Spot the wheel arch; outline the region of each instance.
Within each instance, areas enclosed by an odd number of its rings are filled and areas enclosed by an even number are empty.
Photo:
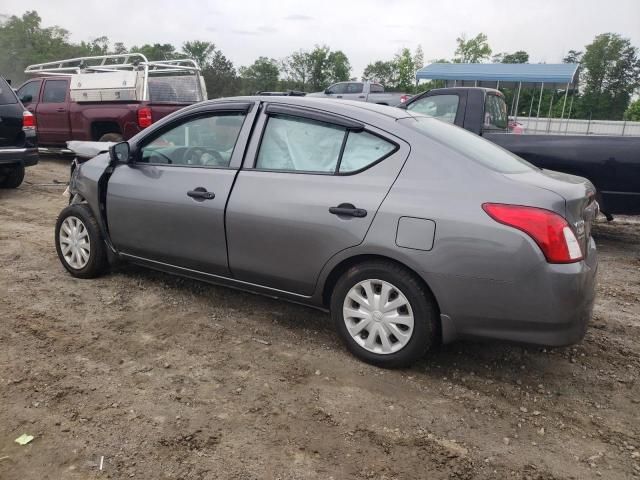
[[[377,254],[358,254],[346,258],[342,260],[332,268],[326,277],[322,285],[322,304],[326,309],[330,304],[331,293],[334,287],[339,278],[350,268],[355,265],[369,261],[379,260],[391,262],[405,269],[415,276],[432,296],[439,314],[440,312],[440,307],[437,299],[433,291],[425,279],[414,269],[402,262],[389,256]]]

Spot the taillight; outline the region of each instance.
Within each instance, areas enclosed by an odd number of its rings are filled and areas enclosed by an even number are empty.
[[[402,95],[400,98],[400,102],[402,103],[406,103],[409,98],[410,98],[409,95]]]
[[[151,108],[147,107],[143,107],[138,109],[137,114],[138,120],[138,124],[140,128],[146,128],[150,126],[153,122],[152,117],[152,113]]]
[[[22,125],[22,129],[25,130],[35,130],[36,126],[36,122],[35,117],[32,113],[28,111],[24,111],[23,114]]]
[[[486,203],[481,206],[487,214],[499,223],[521,230],[528,235],[538,244],[549,263],[573,263],[583,259],[583,254],[579,243],[574,233],[565,218],[551,211],[539,208],[515,205]]]

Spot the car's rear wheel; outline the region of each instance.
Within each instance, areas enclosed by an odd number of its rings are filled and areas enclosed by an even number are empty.
[[[378,366],[392,368],[407,366],[421,358],[437,340],[438,320],[437,306],[432,295],[416,275],[396,263],[381,260],[367,262],[353,266],[342,275],[335,285],[331,299],[331,311],[337,330],[350,351],[364,361]]]
[[[56,249],[60,260],[64,267],[74,276],[80,278],[94,278],[105,272],[108,266],[108,261],[106,247],[95,218],[86,204],[75,204],[67,207],[61,212],[56,223],[55,236]]]
[[[4,172],[0,173],[0,188],[16,188],[22,184],[25,174],[25,168],[23,164],[18,164],[10,168],[6,168]]]
[[[121,134],[117,133],[108,133],[103,135],[99,138],[100,143],[101,142],[121,142],[123,141],[123,137]]]

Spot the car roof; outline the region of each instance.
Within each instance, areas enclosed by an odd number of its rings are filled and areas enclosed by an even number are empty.
[[[356,115],[357,116],[364,115],[395,120],[411,116],[405,110],[390,106],[347,100],[338,100],[319,97],[272,96],[257,96],[243,96],[222,98],[214,100],[210,100],[203,103],[215,103],[223,101],[244,101],[274,103],[319,109],[336,114],[348,116]]]

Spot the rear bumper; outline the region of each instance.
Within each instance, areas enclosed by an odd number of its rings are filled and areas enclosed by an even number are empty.
[[[39,157],[37,148],[33,147],[31,148],[0,148],[0,165],[22,164],[26,167],[36,165],[38,162]]]
[[[546,264],[537,272],[527,272],[526,276],[514,283],[500,282],[485,279],[455,278],[447,279],[448,289],[453,289],[459,298],[451,304],[450,311],[443,311],[443,342],[449,342],[457,338],[494,339],[546,346],[564,346],[579,342],[585,335],[592,313],[595,297],[596,277],[598,261],[595,243],[591,238],[586,260],[570,264]]]

